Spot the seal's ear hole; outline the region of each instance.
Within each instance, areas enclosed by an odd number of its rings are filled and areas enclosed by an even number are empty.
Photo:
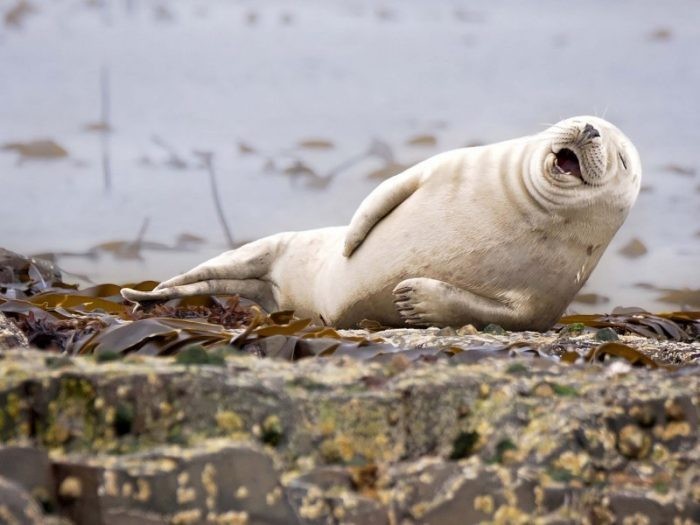
[[[618,156],[625,170],[627,170],[627,164],[626,164],[624,156],[623,157],[622,153],[618,153]]]

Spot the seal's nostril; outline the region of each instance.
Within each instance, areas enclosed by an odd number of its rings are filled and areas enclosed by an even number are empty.
[[[585,135],[590,139],[592,139],[596,137],[600,137],[600,135],[596,128],[595,128],[589,124],[585,124],[587,125],[584,127],[583,134]]]

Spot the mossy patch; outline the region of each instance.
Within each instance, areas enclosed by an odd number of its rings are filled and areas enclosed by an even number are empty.
[[[462,432],[454,439],[452,451],[449,457],[453,460],[461,459],[469,456],[473,454],[475,446],[479,440],[479,433],[474,431],[472,432]]]
[[[653,490],[659,494],[664,495],[668,493],[670,489],[669,485],[667,482],[661,481],[657,481],[653,483]]]
[[[578,396],[579,392],[573,387],[567,385],[563,385],[555,383],[551,383],[550,385],[555,394],[559,396]]]
[[[98,363],[103,363],[121,360],[123,356],[119,352],[108,350],[99,352],[95,356],[95,361]]]
[[[126,403],[120,403],[116,408],[113,425],[115,434],[118,436],[123,436],[131,433],[134,417],[134,409],[133,405]]]
[[[496,453],[494,458],[495,462],[500,463],[504,463],[504,457],[508,451],[517,450],[517,446],[511,439],[507,438],[498,442],[496,446]]]
[[[49,403],[49,411],[43,423],[38,425],[37,431],[47,446],[54,447],[72,444],[87,446],[92,444],[96,437],[96,429],[98,417],[94,404],[96,396],[95,389],[90,380],[74,377],[64,377],[60,382],[58,394],[54,400]]]
[[[277,447],[280,443],[284,436],[282,424],[280,418],[275,415],[271,415],[266,418],[262,424],[262,429],[261,440],[265,443],[273,447]]]
[[[563,335],[579,335],[584,332],[586,328],[585,324],[579,322],[575,322],[567,325],[559,332]]]
[[[374,403],[371,398],[356,397],[349,399],[332,399],[320,401],[314,408],[315,416],[311,422],[311,432],[319,437],[327,438],[338,449],[343,462],[356,461],[360,463],[386,460],[400,453],[400,446],[391,437],[391,413],[394,409],[387,404]],[[331,456],[332,445],[326,445]]]
[[[519,374],[527,372],[527,367],[521,363],[516,363],[509,365],[507,369],[506,370],[507,373],[512,374]]]
[[[598,330],[595,335],[595,339],[599,341],[615,341],[619,340],[618,334],[611,328],[607,327]]]
[[[562,482],[568,482],[572,480],[574,476],[569,470],[562,468],[551,467],[547,469],[547,474],[553,481]]]
[[[29,435],[29,417],[26,404],[16,393],[10,392],[4,398],[0,397],[0,438],[2,440]]]
[[[54,356],[50,356],[45,359],[45,363],[48,369],[56,369],[69,367],[74,366],[73,360],[66,356],[60,356],[56,357]]]
[[[13,393],[7,394],[6,403],[6,410],[7,414],[11,419],[15,420],[19,417],[22,410],[22,403],[18,395]]]
[[[192,345],[179,352],[176,357],[176,363],[190,366],[195,365],[210,365],[221,366],[225,364],[225,357],[219,352],[210,352],[200,345]]]
[[[218,428],[229,434],[230,434],[242,431],[246,427],[243,418],[237,413],[228,409],[227,411],[219,411],[215,416]]]
[[[482,331],[485,333],[488,333],[496,335],[506,335],[506,330],[499,325],[493,323],[489,323],[484,327]]]
[[[330,390],[329,385],[315,381],[312,379],[304,377],[296,377],[288,383],[289,386],[302,388],[309,391],[319,391]]]
[[[176,424],[171,426],[168,431],[167,440],[169,443],[183,445],[187,444],[187,439],[184,433],[183,426],[180,424]]]

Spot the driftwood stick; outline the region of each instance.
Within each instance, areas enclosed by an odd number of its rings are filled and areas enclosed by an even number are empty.
[[[110,192],[112,185],[110,142],[111,125],[110,124],[110,101],[109,78],[109,70],[104,64],[100,71],[100,88],[101,110],[101,125],[102,123],[101,138],[102,167],[105,192]]]
[[[235,246],[235,245],[231,231],[226,220],[220,198],[213,161],[213,152],[194,151],[195,155],[199,157],[208,173],[210,181],[210,185],[213,199],[219,221],[223,229],[228,245],[232,250]]]

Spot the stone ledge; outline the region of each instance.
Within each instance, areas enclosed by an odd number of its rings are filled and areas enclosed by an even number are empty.
[[[501,523],[531,523],[536,517],[546,523],[587,517],[607,524],[642,511],[654,524],[679,518],[700,521],[698,422],[700,418],[700,369],[692,366],[673,371],[615,366],[559,364],[542,358],[486,359],[470,365],[445,362],[409,362],[400,355],[382,362],[363,362],[347,358],[307,359],[296,363],[229,355],[222,366],[183,366],[167,358],[134,357],[100,364],[90,357],[59,358],[33,350],[0,351],[0,443],[0,474],[18,482],[47,508],[81,523],[463,523],[464,517]],[[20,459],[36,465],[33,478],[15,466]],[[185,506],[178,502],[178,492],[194,498]]]

